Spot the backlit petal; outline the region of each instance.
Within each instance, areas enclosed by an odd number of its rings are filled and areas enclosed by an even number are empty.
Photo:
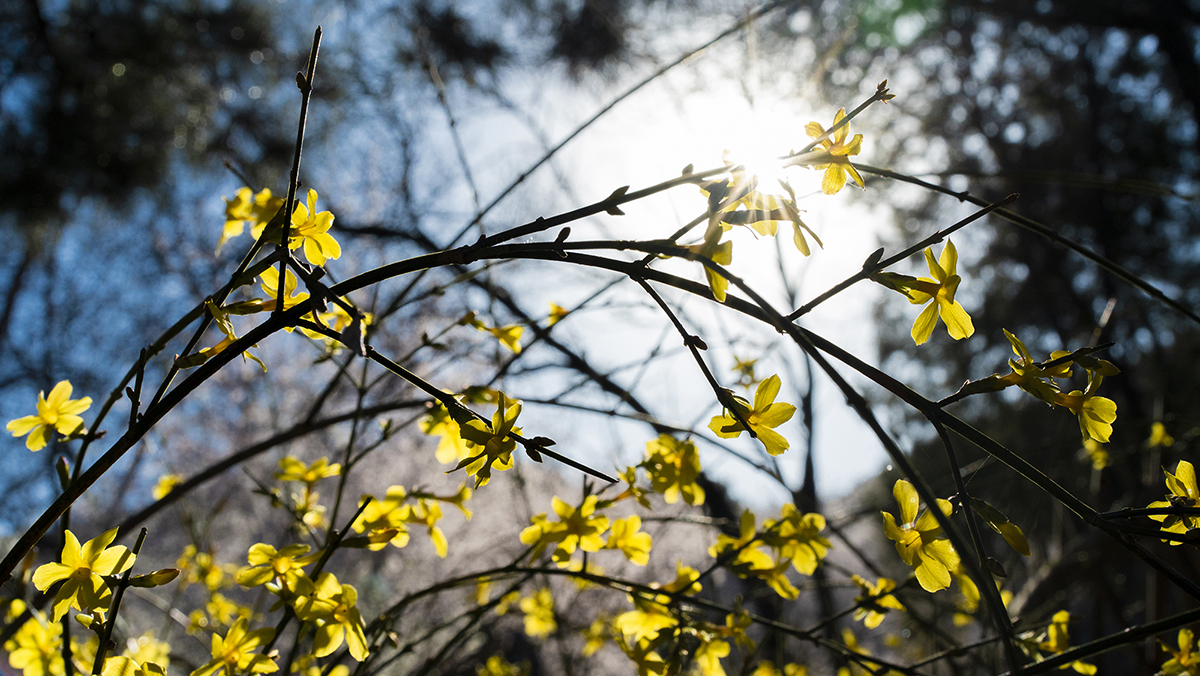
[[[907,525],[912,523],[916,520],[919,504],[919,498],[917,492],[911,483],[906,480],[901,479],[896,481],[893,488],[893,495],[900,509],[901,525]]]
[[[919,315],[914,324],[911,331],[911,335],[914,340],[916,345],[920,345],[927,341],[930,337],[936,324],[938,315],[938,303],[929,303]]]
[[[951,337],[958,340],[971,336],[974,332],[972,320],[960,303],[956,301],[949,303],[939,300],[941,316],[946,325]]]

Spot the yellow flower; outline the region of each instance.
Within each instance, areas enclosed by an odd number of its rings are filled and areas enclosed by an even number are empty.
[[[329,464],[327,457],[322,457],[307,466],[300,460],[292,456],[286,456],[279,461],[280,471],[275,474],[275,478],[280,481],[295,481],[302,482],[311,487],[322,479],[341,475],[341,465],[337,463]]]
[[[271,656],[255,654],[251,652],[274,637],[275,629],[266,627],[247,632],[248,621],[244,618],[239,618],[224,637],[214,634],[212,638],[211,648],[212,660],[199,668],[191,672],[190,676],[213,676],[225,670],[227,676],[232,676],[247,671],[254,673],[271,673],[277,671],[278,667]]]
[[[157,482],[152,491],[152,498],[157,501],[162,499],[176,488],[180,484],[184,482],[184,477],[178,474],[170,473],[160,477]]]
[[[1175,440],[1172,436],[1167,433],[1165,427],[1162,422],[1156,422],[1152,423],[1150,435],[1146,442],[1146,446],[1152,448],[1160,447],[1165,448],[1172,446]]]
[[[181,369],[192,368],[203,364],[210,358],[222,352],[238,339],[232,323],[229,318],[229,312],[218,306],[210,299],[206,301],[205,306],[220,331],[225,334],[225,338],[212,347],[204,348],[191,355],[176,358],[175,365]],[[265,364],[248,350],[243,352],[243,359],[248,358],[258,363],[265,373],[266,369]]]
[[[448,542],[444,533],[436,524],[442,517],[441,507],[433,500],[423,498],[418,500],[416,506],[409,511],[408,522],[425,526],[437,553],[440,558],[446,558],[448,551]]]
[[[901,479],[894,484],[893,493],[900,509],[900,526],[891,513],[883,511],[885,534],[896,543],[896,549],[903,561],[914,568],[918,582],[926,591],[935,592],[950,586],[952,572],[960,566],[959,556],[949,541],[943,534],[934,515],[927,510],[918,517],[919,500],[916,490],[908,481]],[[937,507],[948,517],[952,511],[952,506],[947,500],[937,499]]]
[[[614,629],[628,642],[636,643],[645,639],[653,639],[658,636],[660,631],[676,626],[679,622],[672,610],[665,605],[639,596],[631,597],[636,609],[621,614],[613,622]]]
[[[186,545],[175,566],[183,571],[180,580],[180,589],[185,589],[190,584],[202,581],[208,590],[214,591],[227,586],[226,576],[233,573],[236,569],[235,564],[216,564],[212,552],[198,552],[194,545]]]
[[[106,610],[111,600],[111,592],[101,576],[116,575],[128,570],[137,558],[123,546],[108,547],[117,535],[118,529],[114,528],[82,545],[71,531],[66,531],[61,563],[48,563],[39,567],[33,574],[33,583],[38,590],[44,592],[57,582],[64,581],[55,598],[53,608],[54,620],[58,622],[70,607],[89,613],[92,609]]]
[[[1200,653],[1193,653],[1194,634],[1190,629],[1183,628],[1179,630],[1177,640],[1179,651],[1174,650],[1162,643],[1163,650],[1171,654],[1172,658],[1163,664],[1160,673],[1166,676],[1180,676],[1184,674],[1191,676],[1200,676]]]
[[[516,446],[516,441],[510,434],[520,434],[520,428],[513,427],[523,405],[518,401],[509,406],[507,397],[501,392],[498,397],[498,407],[490,426],[480,420],[472,419],[466,425],[460,426],[460,434],[472,447],[472,451],[481,450],[478,454],[461,460],[453,471],[465,467],[467,474],[476,476],[476,490],[490,481],[492,469],[505,470],[512,467],[513,461],[511,455]]]
[[[792,663],[785,665],[782,673],[771,661],[763,660],[758,665],[755,670],[751,672],[751,676],[807,676],[807,668],[803,665]]]
[[[1064,652],[1070,647],[1068,627],[1070,616],[1068,611],[1062,610],[1055,613],[1047,630],[1044,639],[1037,644],[1040,650],[1056,654]],[[1068,665],[1064,665],[1063,669],[1069,667],[1082,674],[1089,675],[1095,674],[1097,670],[1096,666],[1078,660]]]
[[[586,552],[596,552],[605,547],[603,534],[609,527],[609,518],[602,516],[593,516],[598,500],[596,495],[587,496],[578,510],[556,496],[552,500],[552,506],[560,521],[556,523],[547,522],[543,513],[532,518],[533,525],[524,529],[520,535],[520,541],[524,544],[534,546],[533,557],[538,556],[549,544],[557,544],[552,557],[559,567],[566,567],[572,554],[578,548]]]
[[[1047,404],[1053,404],[1054,395],[1060,390],[1052,379],[1070,377],[1073,363],[1068,361],[1048,369],[1039,368],[1022,341],[1007,330],[1002,329],[1018,359],[1007,362],[1013,372],[996,380],[1005,387],[1014,384]],[[1055,350],[1051,355],[1052,361],[1069,353]]]
[[[401,485],[388,487],[384,500],[372,500],[364,509],[362,513],[352,526],[355,532],[361,533],[365,530],[380,537],[367,548],[373,551],[383,549],[389,543],[398,548],[403,548],[408,544],[410,537],[407,528],[412,509],[411,505],[405,504],[408,498],[407,493]],[[363,495],[363,501],[372,496]]]
[[[753,407],[743,399],[732,395],[733,401],[742,417],[764,445],[768,453],[773,456],[780,455],[790,447],[787,439],[772,429],[790,420],[796,410],[795,406],[784,402],[774,403],[782,384],[778,375],[772,375],[760,383],[756,390]],[[727,410],[723,415],[713,417],[708,428],[722,438],[736,438],[746,428]]]
[[[510,663],[501,655],[497,654],[489,657],[485,664],[477,666],[476,671],[477,676],[528,676],[529,672],[529,666],[527,662],[517,665]]]
[[[702,244],[686,247],[692,252],[710,259],[715,263],[722,266],[729,266],[732,261],[732,241],[719,242],[721,231],[717,230],[715,237],[707,238]],[[705,264],[704,269],[707,280],[714,298],[719,302],[725,302],[729,283],[728,279],[713,270]]]
[[[1101,373],[1089,370],[1087,388],[1083,391],[1075,390],[1065,394],[1060,392],[1054,394],[1054,403],[1067,408],[1077,415],[1083,439],[1093,439],[1102,443],[1109,442],[1113,424],[1117,416],[1117,406],[1112,400],[1094,394],[1103,380]]]
[[[829,195],[837,193],[847,183],[847,173],[861,188],[865,189],[865,185],[861,176],[850,162],[849,157],[861,153],[862,134],[856,134],[847,144],[846,140],[849,135],[849,123],[840,128],[829,138],[821,142],[821,146],[825,150],[816,158],[818,162],[811,165],[814,169],[826,169],[822,181],[822,193]],[[806,124],[805,129],[810,138],[817,138],[825,134],[825,129],[816,121]],[[846,115],[843,107],[835,114],[834,125],[838,124]]]
[[[1164,469],[1166,486],[1170,492],[1166,500],[1149,503],[1148,508],[1193,508],[1200,507],[1200,492],[1194,467],[1189,461],[1179,461],[1174,474]],[[1200,516],[1157,514],[1148,517],[1163,523],[1162,530],[1167,532],[1183,534],[1194,528],[1200,527]],[[1162,540],[1178,546],[1181,542],[1173,540]]]
[[[317,313],[314,323],[322,324],[336,332],[341,333],[354,324],[355,318],[340,304],[331,302],[329,311]],[[316,331],[301,328],[301,333],[314,340],[318,340],[324,343],[328,352],[339,353],[342,348],[342,343]],[[362,311],[362,327],[368,326],[372,323],[373,317],[372,313]],[[312,319],[311,313],[306,317]]]
[[[124,654],[140,664],[150,662],[164,669],[170,666],[170,645],[166,642],[155,639],[152,631],[135,639],[130,639],[127,643],[127,647]]]
[[[8,422],[6,428],[15,438],[29,433],[25,446],[32,451],[37,451],[45,447],[49,441],[52,430],[56,430],[65,437],[86,432],[83,419],[79,415],[90,407],[92,400],[89,396],[75,400],[69,399],[73,388],[69,381],[65,380],[56,384],[48,397],[43,392],[39,392],[36,415],[21,417]]]
[[[369,654],[361,615],[356,606],[357,590],[349,584],[340,584],[332,573],[325,572],[320,574],[315,583],[305,577],[297,586],[296,614],[302,620],[316,624],[317,628],[313,645],[313,653],[317,658],[329,655],[345,642],[352,657],[361,663]]]
[[[296,249],[303,245],[306,259],[313,265],[323,266],[328,259],[338,259],[341,254],[340,244],[328,233],[334,219],[333,213],[326,211],[318,213],[316,209],[317,192],[310,188],[307,195],[307,205],[297,202],[295,210],[291,218],[292,225],[289,249]]]
[[[260,287],[268,298],[257,305],[262,311],[272,311],[276,308],[279,295],[278,278],[278,270],[274,267],[270,267],[263,270],[260,274]],[[308,300],[309,296],[307,292],[296,293],[298,286],[298,279],[289,269],[285,277],[283,304],[283,310],[289,309],[302,302]],[[293,327],[288,327],[289,332]]]
[[[609,619],[608,615],[604,613],[600,613],[582,633],[585,640],[585,645],[581,652],[584,657],[589,657],[597,652],[610,639],[609,624]]]
[[[1094,470],[1102,470],[1110,464],[1110,455],[1103,445],[1093,439],[1088,438],[1083,440],[1083,448],[1084,454],[1091,463]]]
[[[920,314],[912,327],[911,335],[917,345],[921,345],[930,338],[940,316],[946,325],[950,336],[957,341],[974,334],[974,328],[970,317],[960,303],[954,299],[962,278],[956,274],[957,252],[951,241],[947,240],[938,260],[934,260],[932,248],[926,248],[924,253],[932,278],[916,278],[906,275],[884,272],[872,274],[870,279],[906,296],[912,304],[929,304]]]
[[[627,638],[619,636],[616,640],[617,644],[626,655],[637,667],[637,676],[664,676],[678,670],[677,660],[673,660],[674,664],[668,665],[654,649],[655,643],[648,640],[643,640],[630,642]]]
[[[303,568],[320,558],[320,551],[308,554],[310,547],[305,544],[291,544],[278,551],[272,545],[257,543],[250,547],[247,558],[250,565],[237,573],[236,582],[245,587],[253,587],[271,583],[277,585],[279,590],[294,590],[296,585],[305,575]]]
[[[247,222],[251,223],[251,236],[257,240],[268,223],[281,208],[284,202],[282,198],[274,197],[269,189],[265,189],[254,195],[249,187],[237,189],[234,200],[224,198],[226,205],[225,211],[226,217],[221,237],[216,250],[217,255],[228,240],[241,235]]]
[[[896,584],[893,580],[881,577],[875,585],[856,574],[852,578],[862,593],[854,599],[859,606],[855,612],[854,619],[863,621],[866,628],[873,629],[880,625],[889,609],[904,611],[907,609],[890,593],[896,588]]]
[[[116,656],[107,658],[100,676],[165,676],[166,670],[162,665],[148,661],[141,663],[128,656]]]
[[[544,638],[556,631],[557,627],[554,612],[552,595],[548,588],[542,588],[533,595],[522,599],[519,604],[520,608],[525,614],[524,622],[526,635],[536,638]]]
[[[724,566],[742,578],[753,576],[763,580],[782,597],[790,600],[798,597],[799,591],[786,577],[785,573],[791,561],[786,556],[780,555],[774,558],[760,549],[755,543],[767,544],[765,539],[756,532],[756,516],[749,510],[745,510],[742,514],[739,525],[739,537],[735,538],[725,534],[719,534],[717,541],[708,551],[709,555],[715,558],[722,558]],[[777,538],[773,543],[780,547],[786,542]]]
[[[548,316],[547,325],[552,326],[570,314],[570,311],[552,302],[550,304],[550,311]]]
[[[198,610],[194,619],[200,628],[208,627],[213,630],[218,626],[230,627],[240,617],[250,619],[253,612],[251,608],[240,605],[221,594],[214,592],[206,603],[203,612]]]
[[[794,504],[786,503],[782,506],[780,522],[769,520],[764,521],[762,540],[777,551],[782,557],[790,560],[796,571],[806,575],[812,575],[821,559],[825,557],[831,544],[828,539],[819,534],[826,527],[826,521],[822,514],[814,513],[802,513]]]
[[[639,465],[647,470],[653,490],[662,494],[667,504],[675,504],[681,497],[687,504],[696,506],[704,504],[705,492],[696,482],[702,470],[695,444],[689,440],[680,441],[664,433],[656,439],[647,443],[648,457]]]
[[[759,381],[755,376],[754,369],[758,359],[747,359],[743,360],[735,355],[734,358],[735,363],[732,370],[739,374],[738,384],[748,388]]]
[[[647,565],[653,538],[647,532],[639,532],[641,521],[639,516],[632,515],[624,519],[619,519],[612,524],[611,532],[605,547],[609,549],[618,549],[632,562],[636,565],[643,566]]]
[[[725,672],[720,663],[720,659],[730,654],[730,646],[726,641],[720,640],[702,641],[701,645],[695,650],[694,659],[699,672],[704,676],[725,676]]]
[[[421,420],[419,424],[422,432],[428,435],[436,435],[441,437],[435,453],[438,462],[445,464],[455,463],[470,456],[470,445],[461,437],[459,424],[451,418],[445,406],[439,403],[429,408],[427,416]]]
[[[8,654],[9,663],[13,668],[22,670],[24,676],[60,676],[65,673],[61,647],[62,624],[58,622],[45,623],[39,614],[22,625],[12,637],[3,644]],[[21,604],[23,612],[24,603],[18,600],[14,604]]]

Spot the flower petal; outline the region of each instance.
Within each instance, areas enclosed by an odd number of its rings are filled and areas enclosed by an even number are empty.
[[[907,525],[912,523],[916,520],[919,504],[919,498],[917,492],[911,483],[904,479],[900,479],[895,482],[893,489],[893,495],[899,506],[902,525]]]
[[[777,375],[773,375],[761,381],[756,390],[753,407],[755,411],[763,411],[773,403],[781,387],[781,380]]]
[[[75,569],[70,566],[55,562],[51,562],[43,565],[36,569],[32,578],[34,584],[37,589],[42,592],[46,591],[55,583],[68,578]]]
[[[911,336],[914,340],[916,345],[920,345],[927,341],[930,337],[936,324],[938,316],[938,302],[928,304],[915,321],[911,331]]]
[[[57,410],[69,399],[73,389],[69,381],[64,380],[57,383],[46,398],[47,405],[53,410]]]
[[[841,164],[833,163],[827,167],[822,180],[822,192],[827,195],[833,195],[840,191],[847,181],[846,174]]]
[[[947,239],[946,244],[941,253],[939,259],[939,265],[948,277],[956,274],[956,269],[958,257],[956,249],[951,240]]]
[[[946,324],[949,334],[953,339],[958,340],[969,337],[974,333],[973,321],[958,301],[948,302],[939,298],[940,313],[943,320]]]
[[[7,423],[6,429],[12,433],[14,437],[19,437],[28,433],[43,422],[41,416],[31,415],[15,419]]]

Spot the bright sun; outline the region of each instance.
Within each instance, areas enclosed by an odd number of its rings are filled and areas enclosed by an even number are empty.
[[[711,143],[720,146],[720,152],[729,151],[724,157],[730,162],[744,166],[748,172],[758,176],[758,191],[769,194],[784,194],[778,181],[787,179],[799,195],[807,191],[807,182],[819,174],[794,167],[783,168],[780,158],[805,145],[808,139],[803,126],[810,118],[777,108],[755,110],[746,105],[743,110],[729,110],[730,106],[725,107],[718,133],[712,134]]]

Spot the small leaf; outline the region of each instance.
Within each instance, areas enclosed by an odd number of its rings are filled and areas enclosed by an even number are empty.
[[[692,174],[694,170],[694,164],[687,164],[683,169],[681,175],[684,176],[688,176]]]
[[[869,256],[863,264],[862,268],[865,270],[875,267],[881,259],[884,252],[884,248],[880,247]]]
[[[1005,570],[998,560],[993,557],[987,557],[985,564],[988,569],[991,573],[993,575],[1000,578],[1007,578],[1007,574]]]
[[[70,482],[69,464],[67,458],[61,455],[59,459],[55,464],[56,471],[62,488],[65,490]]]
[[[169,583],[178,577],[181,571],[174,568],[167,568],[158,570],[145,574],[132,577],[129,582],[131,586],[141,588],[152,588],[164,585]]]
[[[1031,554],[1028,543],[1023,533],[1019,527],[1012,523],[1008,522],[1000,526],[998,530],[1011,547],[1020,553],[1024,556],[1031,556]]]
[[[988,523],[991,528],[1003,536],[1010,546],[1024,556],[1031,556],[1030,551],[1026,538],[1019,527],[1011,523],[1005,515],[988,503],[980,499],[970,498],[970,505],[975,512]]]
[[[208,360],[209,356],[207,353],[197,353],[184,357],[176,356],[175,361],[175,366],[181,370],[191,368],[202,365]]]
[[[558,235],[556,237],[555,242],[558,243],[564,242],[567,239],[571,232],[571,228],[568,226],[559,231]]]

